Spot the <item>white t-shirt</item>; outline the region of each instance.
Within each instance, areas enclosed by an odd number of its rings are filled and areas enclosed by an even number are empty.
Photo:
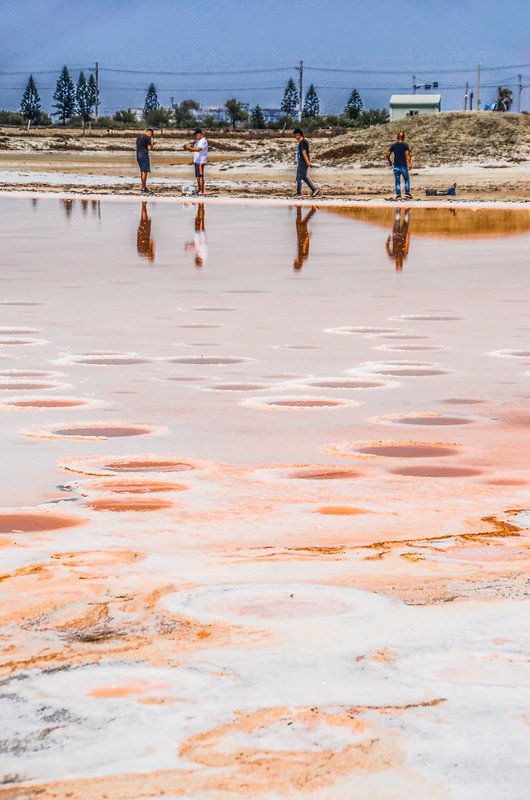
[[[207,160],[208,150],[208,143],[205,137],[202,137],[194,143],[194,147],[200,148],[200,152],[194,152],[194,163],[205,164]]]

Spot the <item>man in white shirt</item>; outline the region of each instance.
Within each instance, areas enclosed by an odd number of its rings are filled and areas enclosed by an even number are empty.
[[[201,129],[196,129],[194,133],[195,140],[194,145],[186,145],[187,150],[194,153],[194,158],[195,176],[197,180],[198,188],[198,194],[202,196],[204,195],[204,169],[207,161],[208,147],[208,143]]]

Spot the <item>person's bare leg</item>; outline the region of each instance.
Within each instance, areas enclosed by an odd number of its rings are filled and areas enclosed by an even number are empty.
[[[204,195],[204,172],[202,166],[199,171],[199,174],[197,178],[198,187],[198,191],[199,195]]]
[[[148,173],[146,172],[141,172],[141,189],[143,190],[147,190],[147,181]]]

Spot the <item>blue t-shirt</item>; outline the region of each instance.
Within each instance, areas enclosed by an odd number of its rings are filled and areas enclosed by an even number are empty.
[[[297,157],[298,163],[306,166],[306,162],[302,155],[303,151],[305,151],[309,160],[309,145],[306,139],[303,139],[298,145]]]
[[[397,141],[390,146],[390,151],[394,154],[394,158],[393,167],[408,167],[408,164],[406,156],[406,152],[410,152],[410,148],[406,142]]]
[[[136,138],[137,158],[144,157],[149,154],[149,149],[148,149],[152,142],[152,138],[146,134],[141,134]]]

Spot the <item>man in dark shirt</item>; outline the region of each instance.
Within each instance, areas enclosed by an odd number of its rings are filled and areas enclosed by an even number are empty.
[[[142,193],[147,193],[147,178],[150,171],[150,152],[156,143],[153,129],[147,129],[146,131],[138,136],[136,140],[137,160],[140,169],[141,177],[141,189]]]
[[[299,127],[293,130],[293,136],[298,143],[297,154],[297,175],[296,179],[297,183],[296,193],[293,197],[300,197],[302,194],[302,181],[305,182],[311,191],[311,197],[315,197],[319,193],[319,189],[315,186],[307,176],[308,168],[313,166],[309,157],[309,144],[305,138],[303,132]]]
[[[409,170],[412,166],[411,155],[409,146],[405,141],[405,134],[403,130],[397,133],[397,141],[391,145],[386,155],[389,164],[393,169],[395,180],[395,184],[396,200],[401,199],[401,177],[403,177],[405,186],[405,198],[409,200],[413,199],[410,193],[410,185]]]

